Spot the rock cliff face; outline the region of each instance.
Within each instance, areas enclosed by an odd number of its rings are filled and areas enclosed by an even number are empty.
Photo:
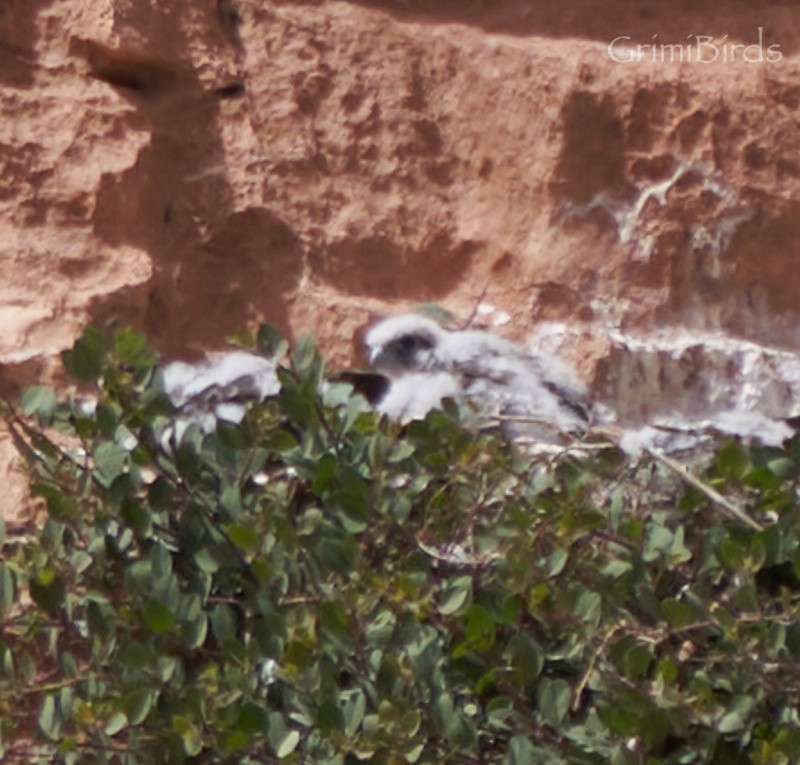
[[[6,390],[44,375],[86,322],[119,321],[143,329],[166,356],[188,358],[222,345],[229,333],[262,319],[291,335],[311,330],[334,363],[352,361],[355,331],[374,314],[432,300],[520,341],[532,336],[572,357],[599,393],[633,417],[686,404],[706,371],[726,379],[774,373],[773,356],[791,354],[799,341],[797,251],[800,232],[800,10],[794,1],[719,0],[705,9],[680,0],[360,0],[171,0],[4,0],[0,15],[0,362]],[[788,379],[771,409],[790,408],[797,381]],[[768,360],[746,365],[740,346]],[[664,327],[682,338],[663,346]]]

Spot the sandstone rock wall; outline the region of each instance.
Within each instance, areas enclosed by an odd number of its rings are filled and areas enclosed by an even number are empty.
[[[88,321],[133,323],[167,356],[190,357],[220,346],[231,332],[257,320],[269,320],[290,335],[312,330],[335,363],[352,361],[354,332],[374,313],[433,299],[466,318],[482,302],[478,319],[521,341],[544,323],[561,326],[559,345],[608,399],[625,398],[608,360],[618,357],[622,336],[644,337],[655,328],[678,326],[702,339],[712,333],[793,351],[798,341],[800,192],[800,10],[792,0],[692,2],[641,0],[351,0],[171,0],[6,0],[0,8],[0,360],[6,390],[49,373],[55,357]],[[696,35],[712,36],[720,54],[712,64],[712,42],[701,51]]]

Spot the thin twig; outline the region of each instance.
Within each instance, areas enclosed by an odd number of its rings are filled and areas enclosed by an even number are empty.
[[[80,462],[67,451],[51,439],[41,430],[33,426],[19,414],[14,404],[6,396],[0,396],[8,409],[8,413],[5,419],[17,447],[32,460],[46,465],[44,457],[34,444],[36,437],[48,445],[58,456],[62,460],[68,462],[79,470],[86,471],[88,467]],[[32,443],[27,442],[16,429],[17,427]],[[95,481],[100,487],[99,482]]]
[[[92,680],[100,676],[95,674],[89,674],[78,677],[70,678],[60,681],[21,688],[21,692],[25,694],[32,694],[45,693],[76,685],[87,680]]]
[[[460,328],[462,330],[468,329],[474,321],[478,313],[480,307],[488,291],[489,285],[488,280],[484,285],[469,316]]]
[[[688,471],[686,467],[657,449],[649,448],[645,449],[656,461],[661,463],[680,477],[688,484],[699,491],[714,503],[721,507],[734,517],[752,529],[758,531],[763,530],[763,526],[751,518],[739,507]]]
[[[610,640],[617,632],[627,625],[626,621],[622,621],[612,626],[605,634],[602,640],[591,656],[589,664],[580,679],[575,689],[575,694],[571,709],[574,713],[579,709],[581,702],[581,698],[583,691],[586,686],[595,667],[598,659],[604,651]]]

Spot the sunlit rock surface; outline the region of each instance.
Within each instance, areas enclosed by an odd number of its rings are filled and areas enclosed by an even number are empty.
[[[553,3],[524,0],[377,0],[281,1],[7,0],[0,9],[0,383],[12,395],[27,383],[53,377],[57,357],[87,322],[133,324],[169,359],[198,360],[243,326],[267,319],[289,337],[311,330],[335,366],[356,361],[356,330],[380,313],[407,309],[420,300],[440,302],[457,316],[524,342],[542,325],[567,325],[561,351],[632,426],[650,415],[706,417],[711,410],[756,411],[770,417],[794,413],[800,289],[794,263],[800,232],[800,60],[800,7],[792,0],[764,4],[719,0],[712,15],[702,4],[624,0]],[[713,37],[721,52],[714,62],[692,59],[693,34]],[[682,351],[669,344],[689,337]]]

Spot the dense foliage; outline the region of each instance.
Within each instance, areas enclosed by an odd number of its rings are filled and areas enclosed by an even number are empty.
[[[5,535],[0,566],[0,712],[3,761],[85,763],[354,763],[662,764],[695,763],[778,765],[800,762],[800,631],[797,490],[800,444],[774,451],[721,443],[702,480],[743,506],[762,529],[748,527],[655,463],[630,464],[610,444],[548,457],[520,454],[492,434],[471,432],[452,410],[403,426],[378,418],[347,385],[322,386],[323,365],[311,342],[302,341],[281,370],[281,395],[251,407],[241,425],[221,422],[210,436],[191,427],[176,446],[169,404],[159,389],[155,356],[137,334],[125,330],[112,339],[90,329],[63,358],[70,374],[96,387],[97,407],[78,397],[61,402],[49,388],[33,387],[5,417],[31,467],[34,492],[47,504],[43,525],[25,538]],[[257,340],[274,352],[276,339],[264,329]]]

